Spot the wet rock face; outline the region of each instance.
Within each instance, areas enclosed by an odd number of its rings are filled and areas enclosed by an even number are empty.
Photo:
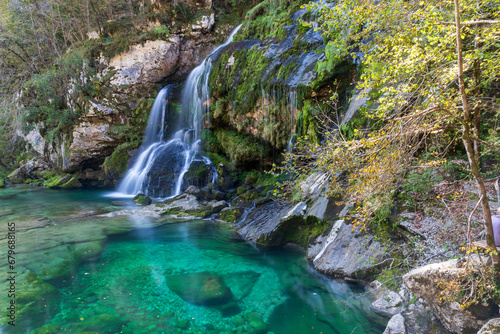
[[[199,305],[214,306],[224,304],[228,302],[232,299],[232,293],[229,287],[225,285],[221,277],[220,277],[208,272],[201,272],[197,273],[194,273],[179,275],[166,276],[167,286],[171,290],[184,300],[192,304]]]
[[[186,152],[185,144],[179,142],[167,146],[159,155],[155,160],[153,166],[149,172],[146,180],[148,195],[154,198],[164,198],[175,194],[176,183],[181,175]],[[188,171],[184,174],[180,191],[185,190],[188,186],[193,185],[202,187],[208,184],[213,177],[213,173],[211,165],[207,164],[201,160],[195,158]]]
[[[436,297],[442,291],[438,288],[438,284],[457,277],[457,275],[464,272],[464,268],[458,268],[456,259],[444,262],[432,264],[422,267],[416,268],[403,276],[403,282],[407,289],[417,296],[426,301],[430,306],[434,313],[439,319],[446,329],[453,333],[464,334],[475,334],[486,322],[490,317],[498,313],[498,305],[492,304],[488,304],[472,305],[463,309],[459,308],[459,304],[455,302],[437,302]]]

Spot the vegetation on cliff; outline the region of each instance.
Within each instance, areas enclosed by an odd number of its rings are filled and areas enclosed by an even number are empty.
[[[499,162],[500,138],[497,127],[499,103],[500,46],[498,33],[499,19],[499,3],[490,1],[462,1],[456,4],[437,1],[384,1],[378,2],[349,0],[340,2],[331,7],[318,4],[307,5],[319,12],[323,34],[331,37],[328,47],[336,57],[350,57],[359,64],[358,87],[369,98],[366,107],[361,109],[363,121],[323,133],[326,139],[325,145],[312,144],[306,140],[300,141],[290,158],[295,163],[286,167],[291,173],[306,174],[311,170],[324,170],[333,176],[343,173],[332,186],[332,193],[339,194],[348,201],[357,204],[352,216],[354,225],[369,227],[391,223],[397,197],[404,188],[417,194],[421,183],[413,181],[421,171],[445,164],[450,160],[467,158],[471,174],[478,185],[483,214],[488,228],[488,235],[492,236],[488,195],[483,185],[485,175],[497,177],[494,166]],[[488,291],[490,298],[494,293],[494,285],[487,283],[480,286]],[[462,299],[463,303],[483,300],[476,297]],[[325,117],[325,122],[337,123],[329,117]]]

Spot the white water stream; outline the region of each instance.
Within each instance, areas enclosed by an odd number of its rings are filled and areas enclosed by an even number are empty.
[[[154,197],[158,197],[158,191],[151,191],[152,184],[160,184],[159,180],[150,178],[150,172],[159,157],[167,150],[180,153],[181,159],[173,159],[177,165],[172,168],[175,180],[173,189],[165,189],[164,193],[169,195],[162,197],[171,197],[179,195],[182,190],[184,176],[188,171],[195,158],[200,160],[207,164],[211,163],[208,158],[198,154],[201,143],[201,132],[205,115],[208,115],[210,94],[209,83],[209,77],[212,67],[212,59],[226,46],[233,40],[234,36],[241,26],[240,24],[231,34],[225,43],[217,47],[201,64],[191,71],[186,81],[182,97],[182,114],[177,124],[168,125],[177,130],[172,137],[165,141],[165,130],[167,102],[172,86],[166,86],[159,92],[152,107],[140,152],[134,164],[130,169],[118,187],[117,192],[109,195],[115,197],[131,197],[140,193]],[[217,173],[213,172],[212,184],[217,181]],[[174,158],[179,157],[175,154]]]

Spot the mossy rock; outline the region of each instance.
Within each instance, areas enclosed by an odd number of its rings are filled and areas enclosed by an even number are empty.
[[[65,175],[55,175],[48,178],[43,184],[43,186],[50,188],[61,189],[77,189],[82,187],[82,185],[78,179],[77,178],[77,177],[67,174]]]
[[[145,195],[141,193],[142,194],[139,194],[135,195],[132,199],[132,201],[136,201],[140,198],[145,196],[147,195]]]
[[[151,204],[152,202],[151,198],[147,196],[143,195],[139,195],[135,197],[134,196],[134,201],[135,201],[137,205],[144,206]]]
[[[79,180],[75,177],[72,177],[69,181],[65,183],[60,186],[61,189],[77,189],[82,187],[82,185]]]
[[[4,179],[0,179],[0,188],[4,188],[5,186],[5,184]]]
[[[140,143],[133,142],[131,143],[128,142],[118,145],[111,155],[106,158],[103,167],[107,175],[111,175],[113,177],[123,177],[128,168],[128,162],[130,158],[129,152],[138,147]]]
[[[228,303],[232,298],[232,294],[230,288],[225,285],[221,277],[209,272],[201,272],[195,273],[166,276],[167,286],[171,290],[184,300],[189,303],[196,305],[214,306]]]
[[[19,184],[24,183],[26,176],[22,170],[21,168],[17,168],[17,169],[10,173],[7,178],[8,178],[9,182],[15,184]]]
[[[218,219],[231,223],[235,224],[243,214],[244,210],[243,208],[228,208],[221,211],[218,217]]]
[[[205,218],[209,216],[209,215],[213,213],[213,208],[212,208],[208,206],[199,206],[201,207],[191,210],[185,210],[181,207],[177,207],[169,208],[164,211],[163,211],[162,215],[173,215],[179,217],[188,217],[190,216],[200,218]]]

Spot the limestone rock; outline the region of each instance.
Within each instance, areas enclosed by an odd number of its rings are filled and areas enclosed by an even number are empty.
[[[364,90],[356,92],[357,93],[353,94],[352,100],[349,105],[347,110],[341,122],[341,126],[345,124],[351,120],[354,115],[361,107],[365,106],[369,99],[368,93],[371,92],[367,89],[364,89]]]
[[[384,250],[381,244],[375,240],[374,236],[353,228],[353,226],[345,223],[344,220],[337,220],[332,226],[328,234],[317,237],[315,241],[310,244],[307,255],[308,259],[312,261],[315,268],[327,274],[337,276],[346,276],[360,278],[366,277],[375,269],[374,264],[381,262],[384,256]]]
[[[79,168],[86,167],[85,164],[88,160],[93,160],[99,162],[104,162],[104,158],[110,154],[118,143],[116,139],[112,137],[109,133],[111,123],[104,121],[93,121],[88,120],[83,121],[74,128],[72,136],[73,140],[69,148],[69,152],[67,155],[67,166],[63,170],[67,172],[75,171]]]
[[[500,318],[495,318],[490,320],[478,331],[478,333],[476,334],[495,334],[500,333]]]
[[[403,304],[403,300],[400,295],[392,291],[386,289],[385,293],[382,293],[380,297],[371,304],[371,309],[376,312],[384,316],[392,317],[400,312]]]
[[[157,203],[158,207],[162,208],[162,215],[171,215],[179,217],[194,217],[205,218],[209,216],[213,211],[212,207],[208,205],[201,204],[194,195],[187,194],[183,194],[171,199],[167,200],[161,203]]]
[[[430,307],[423,299],[417,298],[414,303],[411,303],[405,307],[405,308],[401,313],[405,319],[406,327],[408,334],[430,333],[441,334],[449,334],[449,331],[443,328],[443,326]]]
[[[475,334],[485,324],[486,320],[496,313],[498,313],[498,305],[490,304],[472,305],[464,309],[459,308],[459,304],[455,302],[443,302],[439,303],[436,299],[441,291],[438,287],[438,283],[453,279],[459,274],[463,273],[464,268],[457,268],[457,259],[444,262],[432,264],[417,268],[411,271],[403,276],[403,282],[408,290],[428,303],[445,328],[453,333],[462,334]]]
[[[192,30],[195,31],[201,31],[205,33],[211,30],[213,27],[215,23],[215,18],[213,13],[209,16],[202,16],[201,20],[196,22],[196,24],[192,26]]]
[[[259,208],[251,212],[244,221],[242,221],[238,227],[238,232],[246,239],[256,242],[264,242],[272,240],[273,234],[277,234],[281,223],[287,218],[297,215],[303,214],[305,209],[307,206],[303,201],[295,205],[286,205],[278,208],[275,203],[268,203],[263,205]]]
[[[405,327],[405,320],[401,314],[395,314],[390,320],[383,334],[405,334],[407,333]]]
[[[208,205],[211,206],[214,213],[218,213],[219,212],[223,209],[228,206],[227,202],[226,202],[222,200],[220,201],[214,201],[209,203]]]
[[[31,130],[27,135],[23,135],[21,131],[21,135],[31,146],[40,156],[44,156],[45,150],[46,141],[41,134],[39,130],[42,126],[41,124],[37,124],[34,129]]]
[[[300,186],[302,194],[302,198],[316,198],[321,195],[324,190],[324,188],[328,183],[328,175],[323,172],[315,172],[308,177],[302,182]]]
[[[160,40],[152,41],[148,41],[143,45],[139,44],[131,46],[128,51],[114,57],[109,61],[109,66],[117,71],[112,80],[112,84],[119,85],[132,85],[150,83],[155,83],[173,74],[176,70],[178,64],[180,41],[179,37],[173,36],[168,42]]]

